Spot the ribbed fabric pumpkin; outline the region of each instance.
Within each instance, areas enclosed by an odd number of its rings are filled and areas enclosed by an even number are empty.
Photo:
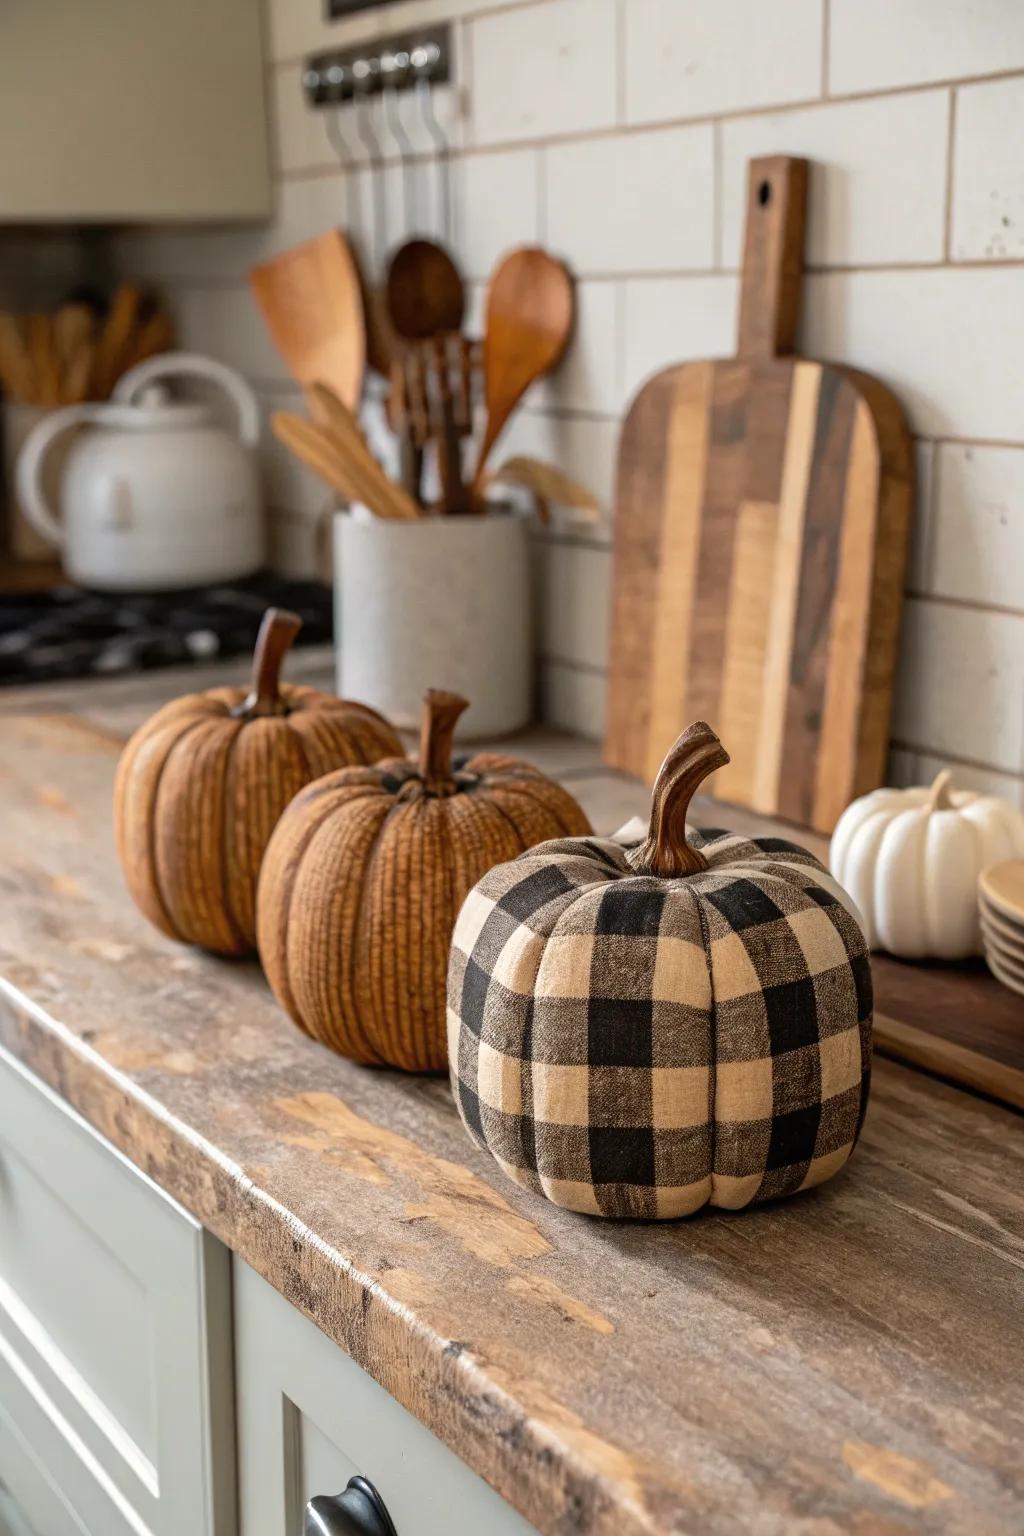
[[[870,1056],[871,982],[866,946],[850,900],[813,856],[788,841],[709,831],[685,834],[686,807],[702,778],[729,759],[714,733],[702,722],[685,733],[664,761],[655,786],[649,838],[631,847],[598,838],[552,841],[490,871],[468,896],[456,924],[449,973],[449,1045],[453,1091],[467,1129],[514,1180],[573,1210],[612,1217],[668,1218],[688,1214],[707,1203],[732,1209],[817,1185],[835,1174],[853,1151],[867,1101]]]
[[[114,796],[115,837],[128,888],[137,906],[154,925],[171,937],[231,956],[255,948],[255,893],[259,867],[271,832],[286,804],[308,781],[342,765],[366,763],[401,750],[400,740],[386,720],[372,709],[303,687],[278,683],[282,660],[302,624],[297,615],[271,608],[264,617],[255,648],[251,689],[221,688],[180,697],[155,713],[130,739],[119,761]]]
[[[258,944],[266,975],[278,999],[300,1027],[344,1055],[366,1064],[387,1064],[413,1071],[443,1070],[446,1064],[445,977],[454,918],[467,891],[486,869],[551,836],[587,832],[587,818],[570,794],[531,766],[513,758],[485,753],[452,759],[454,724],[468,702],[453,694],[433,690],[426,695],[418,760],[396,759],[334,773],[307,787],[288,808],[271,839],[260,880],[258,899]]]

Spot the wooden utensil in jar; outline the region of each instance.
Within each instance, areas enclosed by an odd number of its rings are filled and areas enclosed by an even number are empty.
[[[393,518],[418,517],[419,509],[405,491],[390,480],[372,455],[355,420],[332,392],[320,383],[310,386],[311,402],[320,415],[320,420],[311,422],[288,412],[276,412],[271,419],[272,429],[279,440],[316,472],[346,500],[361,502],[378,516]]]
[[[572,281],[564,265],[538,247],[524,247],[505,257],[492,276],[488,292],[484,344],[484,380],[488,418],[473,480],[474,492],[480,489],[488,456],[513,411],[528,387],[557,364],[566,349],[572,327],[574,308]]]
[[[395,331],[400,338],[413,341],[430,338],[442,333],[456,332],[461,328],[465,304],[465,294],[462,279],[448,252],[433,240],[419,238],[405,243],[395,253],[390,262],[385,287],[388,312]]]
[[[366,333],[359,275],[346,239],[337,228],[305,242],[250,270],[249,285],[276,347],[299,383],[306,387],[319,380],[328,384],[347,407],[356,408],[361,396],[366,356]]]
[[[403,355],[394,359],[390,368],[390,387],[386,407],[388,424],[398,441],[399,448],[401,483],[414,500],[419,500],[422,475],[423,447],[428,431],[418,354],[411,350]],[[423,414],[420,418],[421,401]]]

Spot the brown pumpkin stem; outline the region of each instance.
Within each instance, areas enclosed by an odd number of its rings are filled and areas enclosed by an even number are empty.
[[[429,689],[424,696],[418,758],[418,773],[425,783],[433,787],[444,785],[452,781],[451,764],[453,737],[457,721],[468,705],[468,701],[459,695],[442,690]]]
[[[950,769],[944,769],[938,774],[931,785],[927,807],[930,812],[949,810],[954,808],[954,803],[951,796],[951,787],[953,775]]]
[[[287,707],[281,697],[279,685],[281,668],[284,658],[302,626],[302,618],[290,611],[270,607],[263,616],[254,651],[250,690],[245,699],[230,712],[239,717],[271,716],[286,713]]]
[[[702,782],[714,771],[731,760],[717,736],[705,722],[697,722],[683,732],[669,751],[658,772],[653,789],[649,836],[631,855],[630,862],[637,872],[671,879],[696,873],[708,868],[704,855],[686,842],[686,819],[691,799]]]

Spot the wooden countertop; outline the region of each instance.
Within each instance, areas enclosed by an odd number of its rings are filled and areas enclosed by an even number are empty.
[[[863,1140],[847,1171],[824,1188],[771,1207],[662,1225],[600,1223],[559,1210],[515,1187],[465,1139],[444,1081],[352,1067],[301,1035],[278,1010],[255,965],[220,962],[162,939],[130,907],[114,859],[110,822],[111,781],[122,735],[183,680],[163,675],[117,684],[0,696],[0,1041],[308,1316],[544,1533],[754,1533],[758,1536],[903,1536],[907,1532],[1018,1533],[1024,1528],[1024,1389],[1024,1136],[1018,1115],[885,1059],[878,1059]],[[604,832],[643,806],[642,789],[599,768],[594,746],[544,730],[521,742],[522,752],[567,781]],[[309,653],[297,665],[310,676],[319,663]]]

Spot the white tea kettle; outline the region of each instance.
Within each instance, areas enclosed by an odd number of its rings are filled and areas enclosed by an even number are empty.
[[[259,409],[254,395],[239,373],[214,360],[188,353],[167,353],[148,359],[121,376],[108,403],[84,403],[49,413],[31,431],[19,457],[16,474],[17,495],[26,519],[61,552],[67,574],[78,583],[102,589],[140,591],[201,585],[250,575],[264,563],[264,533],[254,449],[259,435]],[[220,427],[205,404],[173,402],[156,380],[171,375],[193,375],[215,381],[231,399],[237,416],[237,436]],[[44,460],[53,441],[71,427],[93,424],[69,446],[60,487],[61,520],[56,517],[43,492]]]

